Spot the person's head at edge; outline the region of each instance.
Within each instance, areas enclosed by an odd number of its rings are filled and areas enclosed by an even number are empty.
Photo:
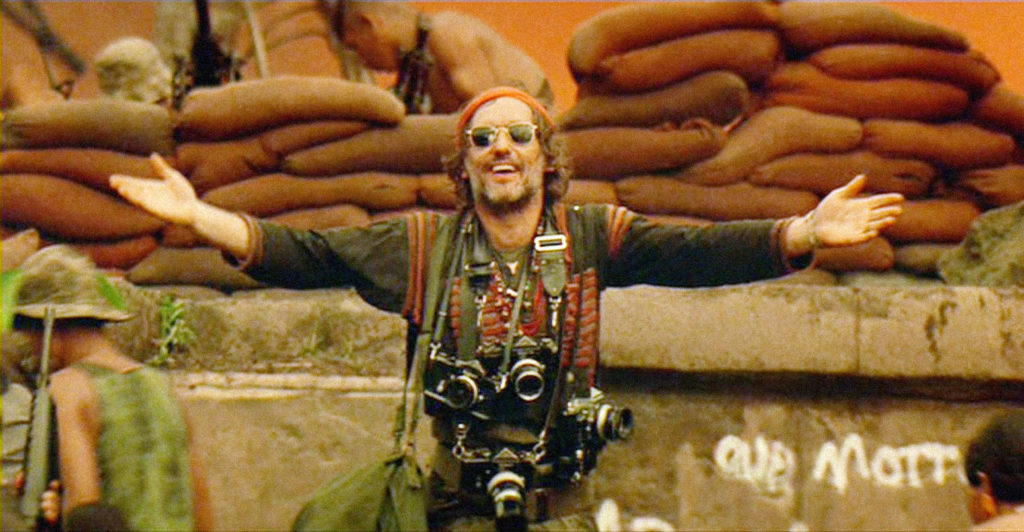
[[[1001,514],[1013,512],[1017,506],[1024,504],[1024,411],[1015,410],[998,415],[984,427],[969,445],[965,459],[965,470],[971,489],[968,510],[973,521],[977,524],[987,521]]]
[[[511,87],[496,87],[481,93],[464,105],[456,127],[455,152],[444,158],[445,170],[454,183],[460,209],[476,208],[477,204],[498,214],[523,207],[540,194],[545,204],[550,204],[563,197],[572,174],[561,141],[555,134],[555,125],[545,106],[522,90]],[[528,128],[521,124],[532,124]]]
[[[55,370],[64,367],[64,361],[60,357],[69,346],[64,344],[82,335],[99,333],[106,322],[124,321],[132,318],[120,293],[96,267],[87,256],[66,245],[52,245],[44,248],[27,258],[21,266],[22,280],[18,293],[13,328],[28,337],[31,347],[31,358],[16,361],[21,366],[35,372],[42,343],[45,313],[48,307],[54,310],[54,335],[51,340],[51,365]]]

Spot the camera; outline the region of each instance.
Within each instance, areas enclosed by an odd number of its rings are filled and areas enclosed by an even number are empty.
[[[545,369],[544,365],[535,359],[531,358],[523,358],[516,362],[511,369],[510,373],[514,391],[518,398],[526,402],[532,402],[537,400],[543,395],[545,384],[545,379],[543,373]]]
[[[525,531],[527,527],[527,519],[525,507],[525,499],[526,481],[524,477],[510,470],[502,470],[495,474],[487,484],[487,490],[494,504],[495,524],[498,531]]]
[[[498,419],[505,422],[517,422],[536,416],[538,410],[548,406],[542,398],[550,396],[551,388],[549,384],[555,377],[554,373],[557,368],[554,353],[547,347],[532,345],[513,349],[509,368],[503,367],[501,357],[495,357],[467,360],[460,360],[439,350],[431,355],[424,378],[427,414],[434,415],[450,412],[470,415],[478,420],[487,421]]]

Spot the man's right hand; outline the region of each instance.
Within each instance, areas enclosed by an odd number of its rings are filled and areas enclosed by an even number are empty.
[[[131,203],[158,218],[170,223],[188,226],[208,242],[241,258],[246,257],[249,251],[250,234],[247,224],[241,216],[201,201],[187,178],[173,168],[157,153],[150,156],[151,165],[162,179],[151,179],[122,175],[112,175],[109,180],[110,186]]]
[[[159,155],[154,153],[150,157],[150,163],[162,180],[149,179],[117,174],[111,176],[109,182],[112,188],[128,201],[162,220],[176,224],[190,226],[194,224],[196,205],[199,201],[193,187],[183,175],[174,169]]]

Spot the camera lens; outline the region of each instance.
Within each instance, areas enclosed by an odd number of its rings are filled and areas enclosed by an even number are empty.
[[[447,382],[445,393],[447,399],[451,406],[458,409],[463,409],[467,408],[476,402],[479,397],[479,388],[472,378],[465,375],[461,375],[450,378]]]
[[[630,434],[633,428],[633,415],[630,409],[626,408],[619,408],[609,405],[601,405],[598,410],[595,422],[595,428],[598,435],[603,439],[608,441],[627,438]]]
[[[494,475],[488,483],[487,489],[494,503],[495,513],[495,523],[498,531],[526,530],[526,520],[524,504],[525,478],[511,471],[501,471]]]
[[[511,371],[514,389],[518,397],[524,401],[531,402],[541,397],[544,390],[545,381],[543,375],[544,366],[534,359],[524,359],[517,362],[513,367]]]

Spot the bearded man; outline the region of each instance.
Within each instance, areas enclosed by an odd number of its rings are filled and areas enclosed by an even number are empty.
[[[598,386],[598,308],[600,289],[643,283],[679,287],[726,285],[770,278],[792,271],[794,261],[810,259],[817,247],[852,245],[875,237],[901,214],[903,197],[895,193],[859,198],[863,176],[826,196],[811,214],[786,219],[731,222],[700,228],[658,225],[618,205],[565,206],[560,200],[570,177],[547,109],[526,92],[502,86],[481,93],[464,106],[456,132],[456,151],[444,161],[463,203],[456,215],[417,213],[367,226],[318,231],[295,231],[244,215],[229,213],[199,201],[185,178],[154,157],[164,182],[113,175],[110,183],[129,201],[170,222],[186,225],[235,257],[248,274],[270,284],[293,288],[353,286],[371,305],[404,315],[417,338],[415,354],[426,359],[422,372],[425,412],[432,417],[438,448],[432,465],[430,523],[435,529],[456,529],[493,519],[504,529],[557,518],[551,525],[572,529],[593,528],[574,488],[595,465],[598,451],[609,441],[628,436],[633,414],[609,402]]]

